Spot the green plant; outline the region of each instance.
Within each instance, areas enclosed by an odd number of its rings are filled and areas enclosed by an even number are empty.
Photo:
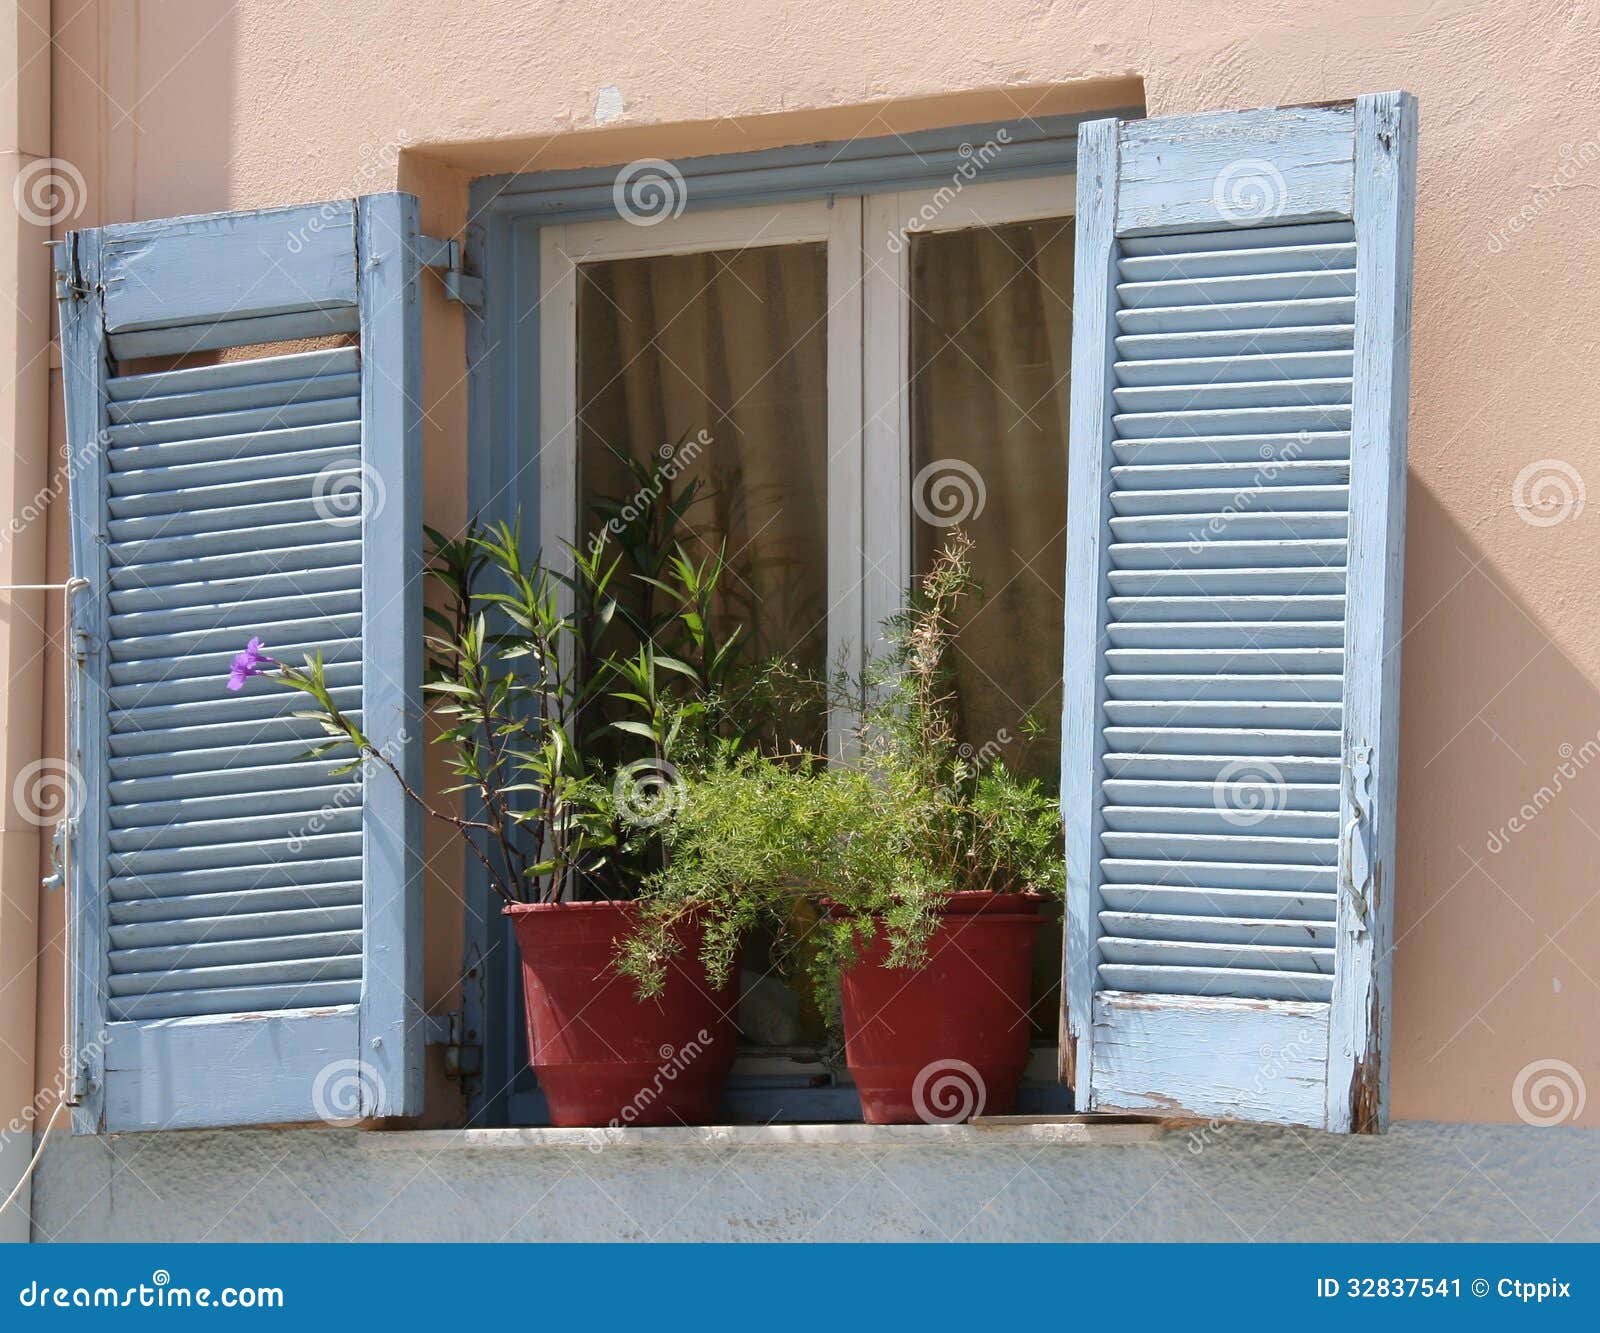
[[[359,766],[386,770],[413,802],[460,834],[496,892],[507,902],[632,896],[642,876],[663,863],[660,825],[675,805],[675,754],[737,749],[738,735],[723,736],[721,700],[735,662],[734,640],[716,641],[705,610],[726,567],[720,553],[697,564],[680,548],[651,563],[663,576],[634,575],[666,598],[664,617],[625,654],[606,638],[619,619],[616,587],[623,558],[598,542],[570,552],[565,571],[525,557],[518,523],[473,524],[458,538],[427,530],[432,549],[427,574],[441,592],[440,606],[428,608],[426,691],[453,781],[443,794],[471,797],[466,813],[432,803],[330,695],[320,654],[295,667],[268,658],[256,638],[235,663],[232,689],[257,673],[308,696],[312,706],[296,715],[318,722],[328,739],[311,751],[346,772]],[[682,658],[658,645],[657,638],[688,649]]]
[[[677,816],[665,833],[666,863],[649,879],[643,924],[625,946],[623,969],[647,996],[658,991],[674,946],[671,924],[692,914],[705,928],[704,960],[715,982],[728,974],[739,935],[758,924],[792,933],[796,899],[825,896],[832,908],[808,943],[812,980],[824,989],[865,941],[884,931],[892,966],[920,967],[942,908],[957,891],[1059,893],[1062,837],[1056,800],[1035,781],[1020,781],[998,762],[986,767],[956,740],[948,658],[953,647],[955,606],[972,591],[969,537],[954,531],[905,612],[885,626],[890,650],[869,672],[866,687],[874,701],[861,721],[856,764],[828,766],[815,755],[740,755],[688,778]]]

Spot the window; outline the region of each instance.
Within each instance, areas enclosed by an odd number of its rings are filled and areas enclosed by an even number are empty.
[[[1036,767],[1053,773],[1060,628],[1072,252],[1072,177],[965,186],[961,192],[903,192],[693,214],[648,228],[624,220],[545,227],[540,234],[540,517],[547,544],[585,538],[596,498],[627,493],[626,455],[655,469],[670,456],[672,478],[699,479],[712,496],[694,523],[707,547],[726,541],[738,564],[734,590],[748,601],[750,633],[764,646],[815,667],[859,669],[884,619],[899,608],[912,573],[954,522],[966,522],[980,539],[985,644],[959,666],[969,743],[1012,758],[1022,755],[1026,717],[1045,725]],[[835,716],[831,729],[837,746],[849,719]]]
[[[763,654],[780,653],[815,673],[859,672],[885,618],[901,608],[906,588],[956,522],[973,532],[983,590],[955,664],[964,743],[973,753],[1057,781],[1073,243],[1073,177],[1060,176],[714,210],[644,226],[626,219],[547,226],[540,230],[540,530],[543,549],[603,537],[607,514],[657,488],[701,488],[685,519],[695,556],[729,553],[723,612]],[[785,1056],[815,1075],[816,1019],[748,962],[741,1026],[768,1070]],[[1045,957],[1037,990],[1036,1039],[1054,1045],[1060,958]],[[793,739],[839,752],[853,719],[842,706]],[[779,1113],[826,1117],[791,1095]],[[1053,1082],[1054,1052],[1040,1052],[1043,1078]]]

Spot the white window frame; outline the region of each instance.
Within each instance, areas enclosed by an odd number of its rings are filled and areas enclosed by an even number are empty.
[[[1073,216],[1077,177],[1069,173],[996,182],[970,183],[692,213],[647,225],[621,219],[551,225],[540,228],[540,430],[540,540],[546,562],[561,569],[578,534],[577,383],[577,299],[579,266],[609,260],[822,241],[827,246],[828,666],[846,661],[855,671],[882,648],[881,625],[901,607],[912,572],[910,369],[910,238],[915,235]],[[837,708],[829,723],[829,753],[841,754],[855,718]]]

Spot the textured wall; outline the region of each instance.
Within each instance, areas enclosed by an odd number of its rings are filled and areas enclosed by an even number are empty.
[[[991,0],[790,0],[572,4],[479,0],[444,7],[391,0],[248,0],[226,7],[95,0],[58,9],[54,149],[86,177],[82,223],[288,202],[404,185],[424,193],[426,225],[443,231],[461,218],[466,180],[483,171],[613,162],[1056,109],[1078,100],[1118,106],[1140,82],[1151,114],[1325,99],[1402,86],[1418,93],[1422,114],[1397,910],[1392,1108],[1397,1119],[1512,1121],[1514,1080],[1533,1061],[1563,1060],[1600,1093],[1600,916],[1594,870],[1600,827],[1600,618],[1592,613],[1600,575],[1599,506],[1582,506],[1585,479],[1599,480],[1600,249],[1593,201],[1600,178],[1600,22],[1593,4],[1553,0],[1251,0],[1247,3]],[[459,326],[436,299],[429,306],[429,518],[443,524],[461,515],[462,359]],[[446,1002],[459,957],[453,858],[439,858],[430,892],[430,1001]],[[61,958],[50,954],[40,967],[39,1081],[52,1080],[60,1031]],[[52,516],[53,561],[64,566],[64,513]],[[41,934],[59,939],[59,900],[48,901]],[[1588,1097],[1580,1121],[1600,1126],[1599,1095]]]
[[[1227,1128],[1124,1147],[878,1147],[560,1148],[545,1145],[479,1149],[440,1145],[444,1135],[365,1135],[355,1131],[197,1133],[51,1141],[35,1193],[35,1240],[250,1241],[746,1240],[1223,1241],[1241,1240],[1600,1241],[1600,1130],[1415,1124],[1375,1139]]]

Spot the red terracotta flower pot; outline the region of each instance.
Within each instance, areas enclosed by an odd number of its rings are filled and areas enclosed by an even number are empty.
[[[638,918],[633,902],[605,902],[507,905],[521,952],[529,1049],[532,1064],[547,1099],[552,1124],[559,1126],[627,1126],[705,1124],[714,1120],[723,1083],[736,1051],[737,969],[723,988],[713,988],[699,959],[702,936],[698,927],[687,923],[677,931],[683,949],[668,966],[664,991],[658,999],[639,1000],[634,983],[615,969],[618,945]]]
[[[1042,922],[1035,895],[975,893],[954,894],[928,943],[928,965],[919,970],[887,966],[888,946],[882,930],[841,978],[847,1065],[857,1085],[865,1121],[880,1124],[955,1123],[980,1113],[1003,1114],[1012,1109],[1028,1057],[1031,959],[1037,930]]]

